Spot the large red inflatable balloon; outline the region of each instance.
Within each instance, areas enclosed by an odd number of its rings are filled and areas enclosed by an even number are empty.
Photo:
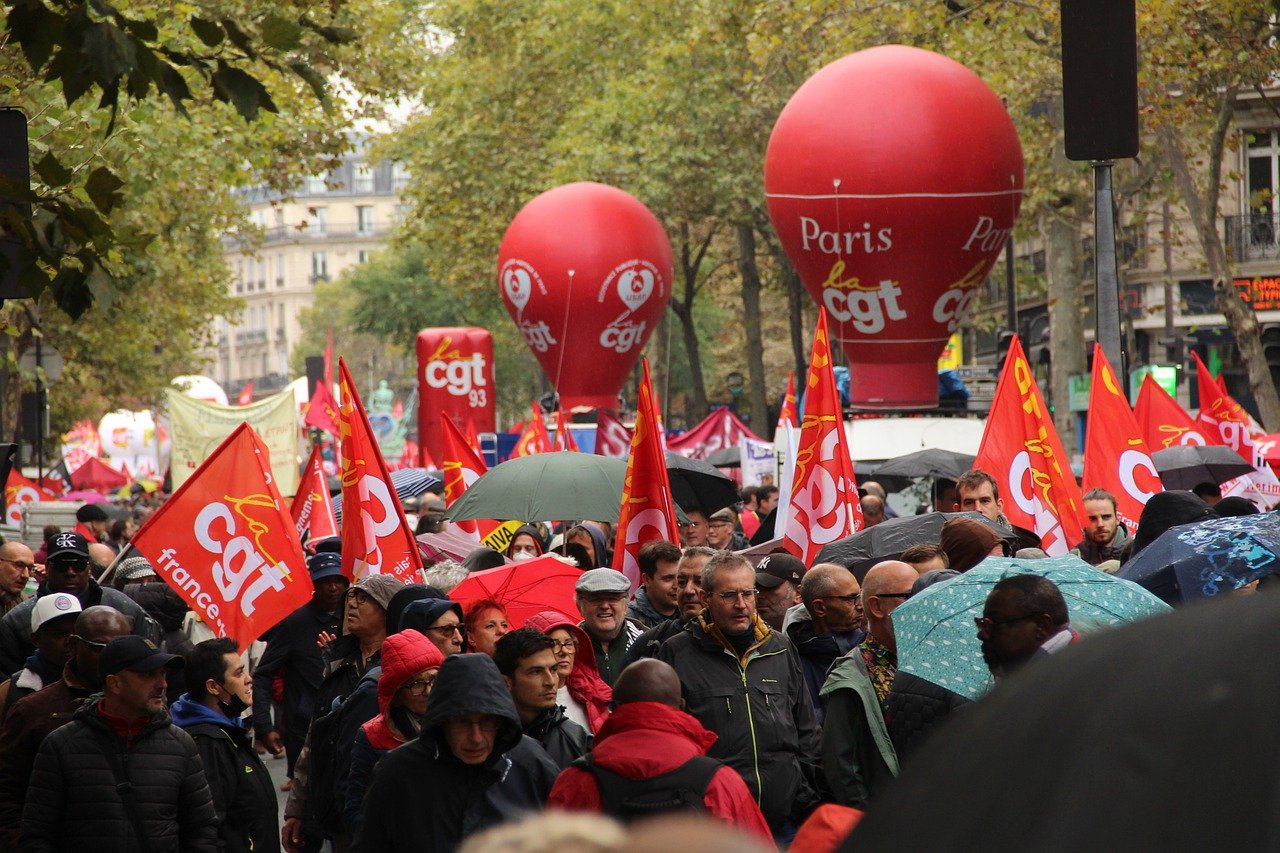
[[[535,197],[517,214],[504,235],[499,254],[498,279],[504,303],[557,391],[565,408],[585,407],[614,410],[621,387],[668,304],[673,261],[670,244],[660,223],[641,201],[617,188],[583,181],[555,188]]]
[[[974,73],[949,58],[920,49],[894,45],[863,50],[824,67],[801,86],[779,116],[767,147],[764,179],[770,217],[788,255],[813,298],[827,309],[832,337],[841,344],[850,364],[853,405],[867,409],[924,408],[937,406],[936,360],[951,333],[959,326],[1015,223],[1023,191],[1023,159],[1015,129],[999,98]]]
[[[420,330],[416,340],[419,396],[418,433],[420,446],[435,465],[442,466],[445,447],[440,419],[441,415],[449,416],[462,434],[468,433],[468,421],[479,432],[493,432],[495,428],[494,362],[492,336],[487,329],[472,327],[447,327]]]

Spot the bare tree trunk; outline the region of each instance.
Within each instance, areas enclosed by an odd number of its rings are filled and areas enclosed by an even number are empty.
[[[668,313],[664,312],[653,339],[651,369],[657,397],[661,411],[666,413],[669,403],[669,354],[671,325]]]
[[[756,258],[756,244],[754,228],[749,223],[736,225],[738,256],[737,262],[742,281],[742,297],[744,309],[743,330],[745,341],[749,384],[748,389],[748,402],[752,416],[751,424],[757,432],[768,422],[768,408],[763,351],[760,305],[761,283]]]
[[[24,305],[11,300],[0,309],[0,329],[4,329],[3,340],[3,355],[0,359],[0,442],[17,441],[21,414],[21,397],[25,384],[17,369],[17,363],[20,356],[34,341],[30,314]]]
[[[692,423],[706,418],[709,411],[707,393],[702,371],[699,342],[694,323],[693,305],[699,286],[699,272],[716,229],[714,225],[710,227],[705,238],[695,245],[689,225],[686,221],[680,225],[679,263],[682,288],[680,293],[673,293],[670,308],[681,322],[683,339],[691,375],[690,399],[685,412]]]
[[[1257,405],[1262,424],[1268,429],[1280,428],[1280,400],[1263,351],[1258,320],[1252,305],[1241,299],[1233,284],[1231,263],[1226,253],[1218,226],[1218,211],[1221,182],[1221,167],[1227,134],[1231,126],[1237,91],[1235,87],[1228,87],[1220,93],[1217,117],[1211,136],[1206,157],[1208,172],[1202,187],[1198,187],[1179,139],[1175,130],[1166,125],[1159,130],[1162,149],[1199,239],[1214,289],[1216,306],[1233,332],[1241,358],[1245,366],[1249,389]]]

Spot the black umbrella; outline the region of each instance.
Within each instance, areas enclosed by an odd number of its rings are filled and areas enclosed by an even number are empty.
[[[1165,489],[1184,489],[1189,490],[1202,483],[1211,482],[1216,485],[1255,470],[1253,465],[1246,461],[1231,448],[1221,445],[1181,445],[1154,452],[1152,458]]]
[[[741,451],[739,446],[733,446],[720,449],[706,458],[706,462],[712,466],[718,468],[735,468],[741,466]]]
[[[877,476],[897,476],[911,478],[944,478],[954,480],[972,468],[975,459],[973,455],[937,448],[925,448],[882,462],[877,471]]]
[[[1280,835],[1280,814],[1274,810],[1276,757],[1280,752],[1280,727],[1271,723],[1280,701],[1280,669],[1270,664],[1280,652],[1280,598],[1261,594],[1202,604],[1089,638],[1051,657],[1033,661],[961,714],[952,716],[902,768],[901,776],[876,801],[841,850],[967,850],[979,844],[984,851],[1169,850],[1274,850]]]
[[[1004,539],[1011,540],[1016,536],[1015,532],[1004,528],[977,512],[952,513],[932,512],[919,515],[890,519],[824,546],[818,554],[815,562],[829,562],[847,566],[860,580],[874,564],[883,560],[896,559],[910,546],[918,544],[936,544],[939,540],[942,526],[947,520],[957,517],[969,518],[988,525]]]
[[[722,508],[730,506],[739,500],[738,490],[734,482],[706,461],[688,458],[667,450],[665,459],[674,501],[684,509],[699,509],[708,516]]]

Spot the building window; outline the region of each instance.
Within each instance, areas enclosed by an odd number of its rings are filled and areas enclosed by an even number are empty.
[[[313,281],[324,280],[328,280],[328,259],[327,252],[321,251],[316,251],[311,253],[311,276]]]
[[[396,192],[400,191],[408,184],[409,174],[407,168],[404,164],[396,162],[393,166],[393,187]]]
[[[265,290],[268,273],[269,260],[264,259],[258,263],[258,290]]]
[[[354,192],[366,194],[374,192],[374,169],[372,165],[367,163],[357,163],[354,168],[354,175],[353,186]]]
[[[357,219],[357,233],[362,236],[372,235],[374,229],[373,224],[373,218],[374,210],[371,205],[360,205],[356,207]]]
[[[357,263],[362,264],[366,263],[369,260],[370,252],[366,250],[357,250]]]
[[[306,187],[307,194],[324,194],[327,190],[325,175],[313,176],[307,178]]]
[[[308,208],[306,226],[308,231],[314,234],[322,235],[326,233],[327,223],[327,207],[313,207]]]
[[[1277,132],[1270,130],[1254,130],[1247,135],[1247,197],[1246,202],[1249,212],[1270,214],[1275,212],[1275,197],[1277,189],[1280,185],[1280,148],[1277,144]]]
[[[235,283],[235,293],[243,293],[244,271],[244,261],[240,260],[236,260]]]
[[[276,255],[276,286],[282,289],[285,285],[285,255],[282,253]]]

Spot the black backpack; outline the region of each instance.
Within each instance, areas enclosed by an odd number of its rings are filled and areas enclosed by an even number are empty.
[[[626,823],[662,814],[686,812],[705,813],[704,796],[713,776],[724,765],[715,759],[702,755],[696,756],[668,773],[646,779],[628,779],[592,763],[590,755],[574,760],[571,766],[588,771],[596,779],[600,795],[602,812]]]

